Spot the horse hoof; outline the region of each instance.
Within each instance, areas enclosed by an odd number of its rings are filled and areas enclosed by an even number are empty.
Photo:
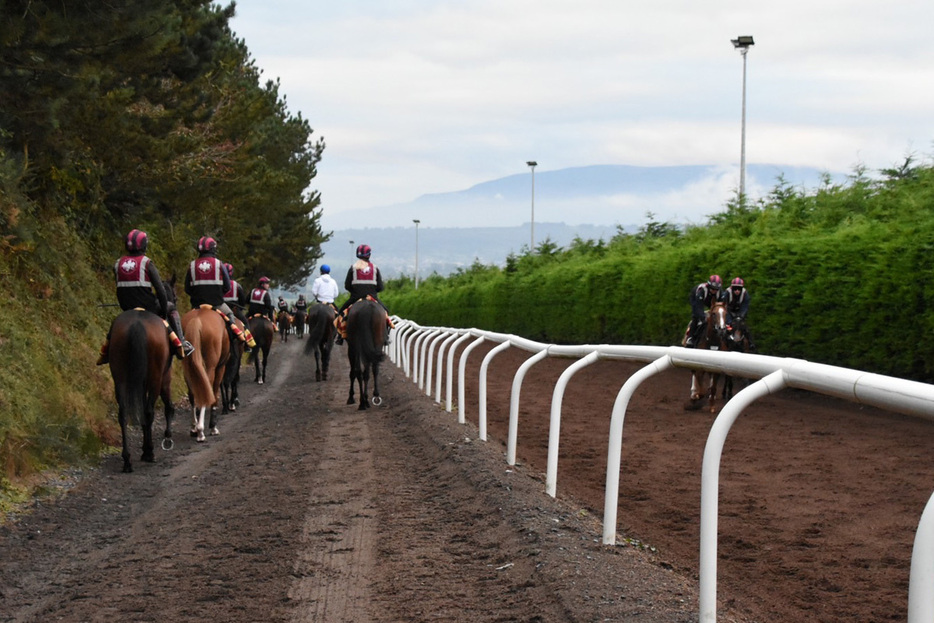
[[[206,438],[202,431],[197,437],[196,439],[198,443],[204,443],[206,440]]]
[[[263,380],[261,379],[259,379],[255,382],[260,385],[264,384],[263,383]]]
[[[348,399],[346,403],[347,405],[351,405],[355,403],[354,397],[353,399],[352,397]]]
[[[141,456],[141,461],[150,463],[154,463],[155,459],[154,455],[150,454],[149,454]]]
[[[210,434],[213,436],[215,436],[219,435],[219,431],[217,427],[215,427],[210,430]]]
[[[376,395],[374,395],[371,401],[374,406],[379,406],[382,404],[382,400],[380,396]]]
[[[198,436],[198,433],[197,429],[192,429],[190,432],[190,436],[193,437],[193,438]]]
[[[168,451],[174,449],[174,442],[171,438],[167,437],[162,440],[162,449]]]

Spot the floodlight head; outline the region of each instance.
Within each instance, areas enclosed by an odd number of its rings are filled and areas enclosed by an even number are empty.
[[[754,40],[752,36],[739,36],[738,38],[731,41],[735,48],[745,50],[754,44]]]
[[[538,163],[535,161],[527,161],[527,165],[531,167],[533,167],[537,166]]]

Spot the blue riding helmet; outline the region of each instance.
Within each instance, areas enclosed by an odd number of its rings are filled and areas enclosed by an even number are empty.
[[[330,269],[329,265],[325,264],[321,266],[320,271],[323,274],[328,274],[330,273]]]

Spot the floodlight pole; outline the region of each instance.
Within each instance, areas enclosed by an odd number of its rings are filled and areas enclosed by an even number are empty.
[[[739,197],[741,205],[745,205],[745,140],[746,118],[746,62],[748,50],[754,43],[753,36],[739,36],[738,38],[731,41],[735,48],[740,50],[743,60],[742,102],[741,149],[740,178]]]
[[[420,220],[416,219],[413,219],[413,223],[415,224],[415,288],[417,291],[419,284],[419,252],[418,235],[418,231]]]
[[[527,165],[530,167],[532,176],[531,177],[531,221],[530,244],[529,252],[530,254],[534,253],[534,224],[535,220],[534,213],[535,183],[535,179],[534,172],[537,165],[537,161],[527,161]]]

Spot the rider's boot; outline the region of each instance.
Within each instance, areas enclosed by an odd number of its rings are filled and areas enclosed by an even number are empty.
[[[100,366],[109,363],[109,337],[101,347],[98,360],[97,359],[96,365]]]
[[[174,354],[180,359],[190,356],[194,351],[193,345],[185,339],[179,316],[177,311],[172,311],[167,316],[166,320],[169,326],[170,334],[170,342],[173,348]]]
[[[236,323],[234,319],[234,316],[231,312],[227,317],[228,326],[235,336],[243,342],[248,344],[248,340],[244,332]],[[253,344],[255,347],[255,340]]]

